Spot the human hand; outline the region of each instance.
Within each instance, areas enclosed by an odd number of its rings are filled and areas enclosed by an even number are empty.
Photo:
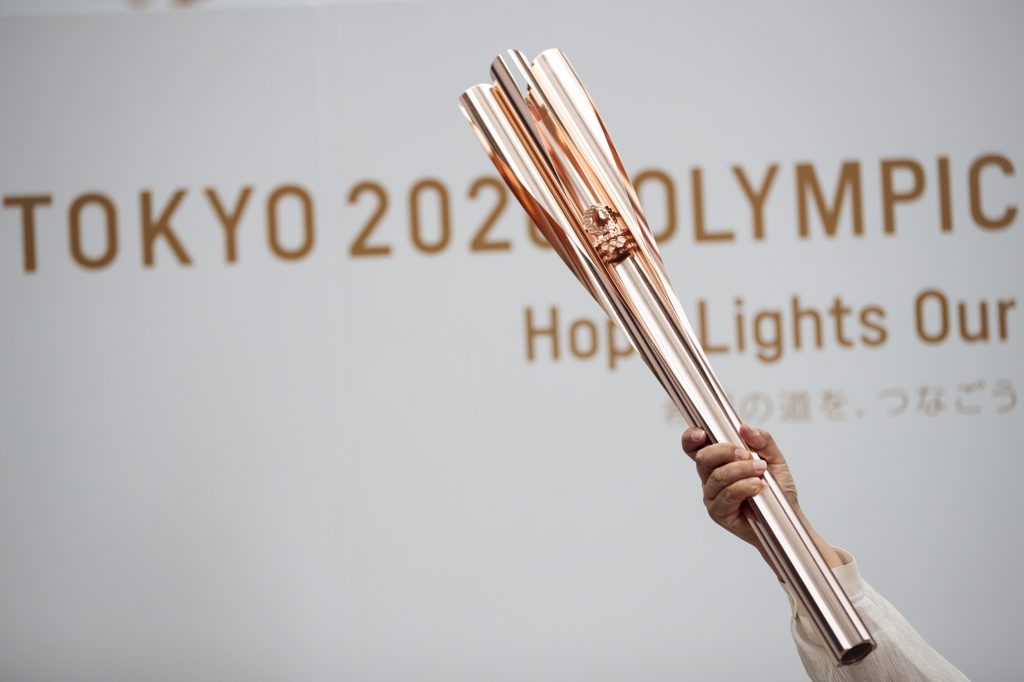
[[[701,480],[705,506],[712,519],[727,530],[758,549],[767,562],[772,565],[741,510],[744,501],[760,493],[766,485],[763,476],[765,471],[770,472],[803,523],[829,565],[833,567],[842,565],[842,561],[831,546],[818,535],[800,509],[795,483],[785,459],[770,433],[742,423],[739,434],[747,447],[740,447],[732,443],[707,444],[707,434],[699,428],[689,428],[683,433],[682,443],[684,451],[695,461],[698,475]],[[751,457],[751,451],[757,454],[759,458]]]
[[[743,424],[739,432],[747,447],[740,447],[732,443],[707,444],[707,434],[699,428],[688,428],[683,435],[683,449],[694,460],[702,485],[705,506],[712,519],[727,530],[754,546],[759,546],[752,530],[742,513],[743,502],[759,493],[766,484],[763,479],[764,471],[770,471],[784,491],[791,504],[795,507],[797,503],[796,488],[785,460],[770,434]],[[760,458],[752,457],[749,450],[756,452]]]

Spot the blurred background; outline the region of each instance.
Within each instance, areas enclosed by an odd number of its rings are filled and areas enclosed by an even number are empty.
[[[900,609],[930,643],[973,679],[1019,677],[1018,634],[1022,607],[1019,432],[1024,406],[1022,247],[1024,240],[1024,90],[1020,89],[1024,11],[1019,3],[913,2],[456,3],[4,0],[0,18],[0,678],[14,682],[76,680],[794,680],[804,676],[789,633],[788,599],[758,555],[707,519],[693,467],[678,445],[684,425],[648,372],[504,191],[455,104],[462,90],[486,79],[499,50],[563,48],[587,85],[634,179],[683,305],[743,418],[772,431],[791,463],[805,510],[825,539],[855,554],[864,577]]]

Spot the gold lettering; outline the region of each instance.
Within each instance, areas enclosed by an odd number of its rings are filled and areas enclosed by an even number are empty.
[[[237,261],[237,247],[236,234],[237,228],[252,191],[252,186],[243,186],[234,204],[234,208],[229,211],[225,209],[214,187],[205,188],[204,192],[213,207],[225,234],[225,244],[226,262],[233,263]]]
[[[791,297],[791,308],[793,319],[794,349],[800,349],[802,345],[801,321],[808,318],[814,322],[814,346],[819,349],[823,348],[823,340],[822,319],[820,314],[815,308],[802,308],[798,296]]]
[[[376,207],[355,240],[350,246],[349,253],[354,257],[387,256],[391,254],[391,244],[369,244],[369,238],[380,222],[388,208],[388,195],[384,187],[379,183],[372,181],[364,181],[354,186],[349,193],[347,200],[349,204],[357,203],[360,195],[367,192],[376,198],[377,203]]]
[[[883,217],[883,226],[885,234],[895,234],[896,230],[895,211],[896,204],[917,200],[924,191],[924,171],[920,164],[912,159],[882,159],[881,164]],[[910,189],[898,191],[894,188],[893,175],[896,170],[909,170],[913,179]]]
[[[23,258],[23,267],[25,272],[34,272],[37,266],[36,257],[35,226],[35,207],[40,206],[49,206],[52,202],[52,195],[46,194],[39,195],[11,195],[3,197],[3,207],[8,208],[19,208],[21,215]]]
[[[979,302],[979,327],[977,331],[973,332],[969,331],[967,321],[968,314],[967,309],[967,304],[961,300],[958,305],[958,319],[960,335],[965,342],[987,341],[989,337],[988,330],[988,309],[987,302],[983,300]]]
[[[100,269],[109,265],[114,259],[117,253],[118,241],[116,211],[113,202],[105,195],[98,193],[89,193],[77,197],[70,207],[68,213],[70,250],[73,259],[81,266],[87,269]],[[82,248],[81,227],[81,211],[89,204],[95,204],[103,211],[105,218],[106,248],[100,256],[92,258],[85,254]]]
[[[808,193],[812,194],[816,207],[821,219],[826,236],[834,237],[837,231],[842,207],[848,191],[850,195],[853,233],[858,236],[863,235],[860,171],[860,164],[856,161],[843,162],[837,183],[834,197],[831,207],[827,204],[812,163],[797,164],[795,168],[796,176],[798,211],[798,227],[800,237],[805,239],[810,237],[808,198]]]
[[[862,326],[870,330],[875,332],[874,336],[870,336],[866,333],[861,335],[861,340],[865,345],[872,346],[879,346],[885,343],[887,336],[887,331],[882,323],[885,316],[885,310],[879,306],[867,306],[861,310],[859,315]]]
[[[782,319],[780,311],[766,310],[755,315],[753,322],[753,335],[758,347],[757,357],[767,363],[772,363],[777,361],[781,358],[783,350],[782,327]],[[766,335],[763,322],[769,322],[770,335]]]
[[[152,192],[148,191],[141,192],[141,204],[140,208],[142,231],[143,260],[145,267],[151,267],[155,264],[154,243],[159,236],[164,239],[179,262],[184,265],[190,265],[192,261],[170,226],[171,217],[186,193],[185,189],[176,190],[170,200],[160,213],[159,217],[154,221],[152,213]]]
[[[1015,206],[1007,206],[1002,214],[996,217],[990,217],[984,213],[981,194],[981,172],[986,166],[993,165],[999,168],[1005,176],[1014,176],[1014,168],[1010,160],[1001,155],[992,154],[980,157],[971,164],[969,171],[969,188],[970,208],[973,219],[978,226],[987,229],[1000,229],[1009,225],[1016,216],[1017,210]]]
[[[735,313],[734,317],[736,337],[736,351],[741,353],[745,351],[746,344],[745,335],[745,319],[743,299],[737,296],[734,300]]]
[[[304,188],[298,185],[282,185],[275,189],[267,199],[267,214],[268,240],[271,250],[279,257],[285,260],[299,260],[308,255],[314,246],[315,235],[314,226],[313,203],[311,196]],[[279,234],[279,221],[277,208],[279,200],[288,196],[293,196],[299,200],[302,214],[303,239],[295,249],[289,249],[281,244]]]
[[[415,248],[424,253],[435,254],[443,250],[448,245],[451,234],[451,214],[449,204],[449,194],[445,185],[439,180],[432,178],[425,178],[415,183],[410,191],[409,198],[410,224],[410,236]],[[422,192],[427,189],[433,190],[438,198],[439,220],[439,234],[437,240],[432,242],[425,240],[422,235],[420,213],[420,197]]]
[[[593,322],[585,319],[581,319],[574,322],[569,329],[569,344],[570,350],[574,356],[582,359],[586,359],[594,356],[597,351],[597,329]],[[581,346],[578,339],[580,330],[585,330],[589,336],[589,345]]]
[[[947,337],[949,329],[948,308],[948,302],[942,291],[935,289],[928,289],[921,292],[917,297],[915,303],[915,323],[917,334],[925,343],[932,344],[941,343]],[[934,299],[939,306],[939,310],[941,322],[938,331],[932,332],[926,329],[925,318],[925,305],[929,299]]]
[[[851,347],[855,344],[845,336],[843,325],[844,318],[852,312],[852,308],[844,305],[842,299],[837,296],[834,300],[833,305],[828,311],[832,316],[835,322],[835,331],[837,343],[841,346],[847,347]]]
[[[729,348],[725,345],[716,346],[711,343],[708,337],[707,326],[707,305],[705,299],[698,299],[698,317],[700,321],[699,328],[700,339],[701,345],[707,354],[728,352]]]
[[[695,238],[697,242],[706,242],[733,241],[735,236],[731,231],[723,230],[715,232],[706,229],[703,202],[703,189],[702,172],[700,168],[691,168],[691,177],[693,217],[695,232]]]
[[[1008,331],[1007,316],[1008,312],[1016,306],[1016,299],[1000,299],[997,303],[998,308],[999,330],[999,339],[1004,342],[1008,337]]]
[[[733,172],[737,178],[751,206],[753,223],[753,235],[755,240],[763,240],[765,235],[764,222],[764,205],[768,194],[773,184],[778,168],[778,164],[771,164],[759,187],[755,189],[747,178],[743,169],[737,165],[732,167]]]
[[[508,251],[513,247],[510,240],[493,240],[488,238],[490,231],[495,225],[502,214],[507,203],[508,192],[504,183],[499,179],[492,177],[481,177],[474,181],[469,188],[468,194],[470,198],[476,198],[483,188],[490,187],[495,190],[497,198],[496,202],[481,224],[470,243],[470,251],[481,252]]]
[[[940,156],[937,163],[939,185],[940,213],[940,223],[942,232],[948,233],[953,231],[950,180],[950,166],[948,157]]]
[[[546,328],[539,328],[534,326],[533,316],[533,312],[531,308],[525,308],[525,319],[527,359],[532,362],[536,356],[534,345],[535,338],[541,336],[549,336],[551,340],[552,358],[556,360],[559,358],[558,317],[558,311],[556,307],[552,306],[549,313],[550,326]]]

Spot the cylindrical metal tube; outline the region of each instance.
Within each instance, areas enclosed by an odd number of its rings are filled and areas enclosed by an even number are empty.
[[[635,250],[631,255],[612,267],[620,280],[636,325],[630,335],[643,334],[644,357],[688,422],[705,430],[711,442],[743,443],[739,433],[740,419],[711,369],[700,345],[677,302],[648,277],[642,254]],[[856,662],[876,648],[873,639],[775,479],[765,472],[766,488],[747,503],[745,515],[776,569],[793,591],[823,637],[827,647],[840,665]]]

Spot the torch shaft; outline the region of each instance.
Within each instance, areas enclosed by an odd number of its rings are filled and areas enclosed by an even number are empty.
[[[664,285],[641,254],[636,252],[610,269],[621,285],[624,327],[638,350],[689,423],[705,430],[711,442],[743,443],[739,433],[740,419],[714,374],[700,345],[674,295]],[[836,661],[841,665],[860,660],[874,649],[875,643],[808,532],[773,476],[765,473],[765,489],[745,504],[744,514],[778,573],[790,587],[813,622]]]

